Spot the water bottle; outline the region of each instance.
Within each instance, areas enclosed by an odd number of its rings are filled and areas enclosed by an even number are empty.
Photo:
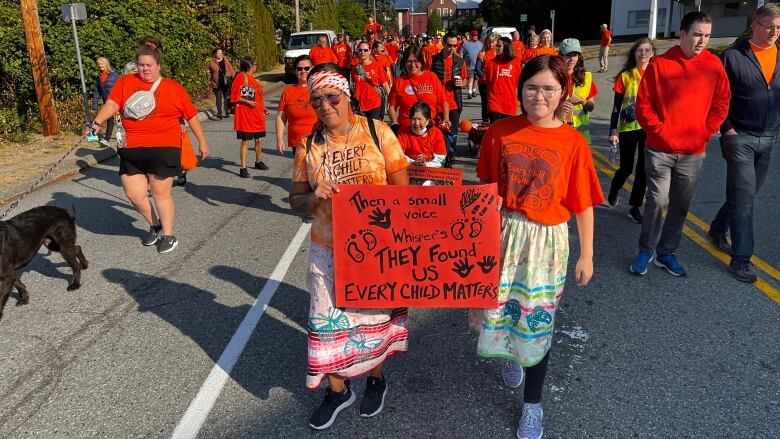
[[[116,134],[117,144],[117,148],[120,149],[125,147],[126,145],[126,135],[125,130],[123,127],[121,119],[117,124]]]
[[[609,153],[609,157],[610,161],[614,162],[618,162],[619,158],[619,149],[618,142],[612,142],[611,144],[610,142]]]

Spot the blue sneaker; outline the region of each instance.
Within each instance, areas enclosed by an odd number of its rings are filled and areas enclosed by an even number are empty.
[[[630,272],[636,275],[640,276],[646,274],[648,265],[653,259],[653,251],[649,250],[640,250],[640,251],[630,266]]]
[[[675,256],[673,252],[670,252],[662,255],[658,255],[655,261],[655,265],[659,267],[663,268],[671,274],[675,276],[686,276],[686,272],[685,268],[681,265]]]

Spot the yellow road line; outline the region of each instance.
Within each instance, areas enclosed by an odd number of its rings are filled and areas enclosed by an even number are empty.
[[[753,255],[751,259],[753,265],[763,271],[768,275],[778,281],[780,281],[780,271],[756,255]],[[709,224],[689,211],[687,218],[686,219],[706,233],[709,232]],[[609,168],[616,169],[618,166],[613,163],[611,163],[607,156],[600,151],[592,150],[593,154],[606,164]],[[629,178],[630,182],[634,180],[633,173]],[[626,186],[630,192],[630,184],[626,183],[625,188]],[[615,173],[613,172],[610,177]]]
[[[710,240],[706,238],[687,225],[683,226],[683,233],[695,243],[724,264],[728,265],[730,261],[730,257],[719,251],[711,244]],[[780,304],[780,291],[764,280],[759,278],[753,285],[777,304]],[[614,177],[614,169],[610,166],[606,166],[599,160],[594,160],[595,167],[610,178]],[[609,163],[608,158],[601,153],[594,150],[593,153],[605,162]],[[624,186],[627,190],[631,191],[631,184],[627,182]]]

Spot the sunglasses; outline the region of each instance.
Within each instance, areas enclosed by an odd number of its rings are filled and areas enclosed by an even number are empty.
[[[307,66],[303,67],[296,67],[296,71],[299,72],[304,71],[308,72],[312,67],[310,66]]]
[[[319,109],[322,105],[325,99],[331,107],[339,105],[341,101],[341,94],[344,92],[336,94],[325,94],[321,96],[315,97],[314,96],[310,97],[310,105],[315,109]]]
[[[362,49],[362,48],[357,50],[358,52],[365,53],[370,52],[370,49]]]

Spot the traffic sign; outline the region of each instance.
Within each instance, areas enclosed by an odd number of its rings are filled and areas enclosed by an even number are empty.
[[[64,21],[69,22],[73,19],[78,20],[83,20],[87,18],[87,11],[86,7],[84,3],[68,3],[70,4],[63,5],[60,10]]]
[[[555,10],[551,10],[550,13],[550,18],[553,19],[555,18]]]
[[[527,20],[527,14],[521,14],[520,17],[520,21],[522,22],[526,22]]]

